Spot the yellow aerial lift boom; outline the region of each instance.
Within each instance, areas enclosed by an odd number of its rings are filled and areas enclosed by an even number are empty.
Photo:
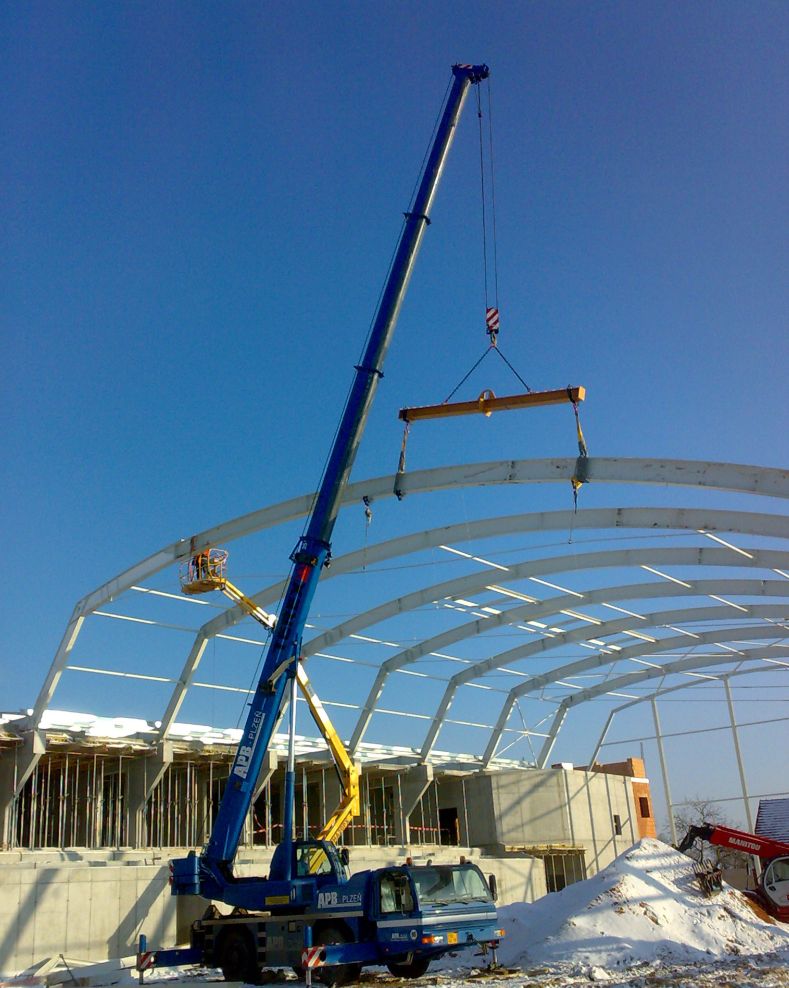
[[[360,811],[360,795],[358,770],[331,722],[304,669],[303,662],[297,664],[297,681],[314,720],[332,756],[342,790],[340,802],[319,833],[317,839],[334,842]],[[197,554],[183,567],[180,575],[182,592],[190,596],[219,590],[243,609],[246,613],[269,631],[276,625],[276,616],[265,611],[226,577],[227,549],[209,548]]]

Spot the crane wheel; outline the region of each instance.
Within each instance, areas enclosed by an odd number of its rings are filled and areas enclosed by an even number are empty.
[[[338,988],[358,980],[361,973],[362,965],[357,963],[320,967],[316,969],[316,976],[326,988]],[[352,942],[352,938],[346,930],[338,926],[328,925],[316,931],[314,942],[318,945],[345,943]]]
[[[243,982],[249,984],[256,984],[260,982],[260,971],[257,961],[257,952],[251,937],[246,931],[237,928],[227,930],[222,937],[217,951],[219,964],[226,981]]]
[[[386,966],[391,974],[397,977],[412,979],[422,977],[426,972],[430,963],[430,959],[425,957],[418,957],[409,962],[387,962]]]

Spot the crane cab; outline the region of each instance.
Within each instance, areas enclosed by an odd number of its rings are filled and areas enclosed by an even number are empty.
[[[182,566],[179,574],[182,592],[187,595],[195,595],[224,589],[227,582],[226,575],[226,567],[228,555],[227,549],[210,548],[195,554],[188,562]]]
[[[760,881],[760,890],[767,904],[769,912],[778,919],[784,922],[789,922],[789,856],[773,858],[764,869]]]

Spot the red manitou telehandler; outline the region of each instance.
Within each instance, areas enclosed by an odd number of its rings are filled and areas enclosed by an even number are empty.
[[[762,869],[756,890],[749,890],[744,893],[760,905],[768,914],[783,922],[789,922],[789,844],[767,837],[737,830],[716,824],[704,824],[691,827],[677,848],[684,853],[698,840],[703,840],[715,845],[757,856],[761,860]],[[710,894],[721,887],[720,871],[707,869],[701,872],[700,881],[703,890]]]

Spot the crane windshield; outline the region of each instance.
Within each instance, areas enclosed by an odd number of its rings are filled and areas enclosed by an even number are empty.
[[[410,868],[420,904],[444,905],[474,901],[493,902],[483,875],[475,865],[439,865]]]

